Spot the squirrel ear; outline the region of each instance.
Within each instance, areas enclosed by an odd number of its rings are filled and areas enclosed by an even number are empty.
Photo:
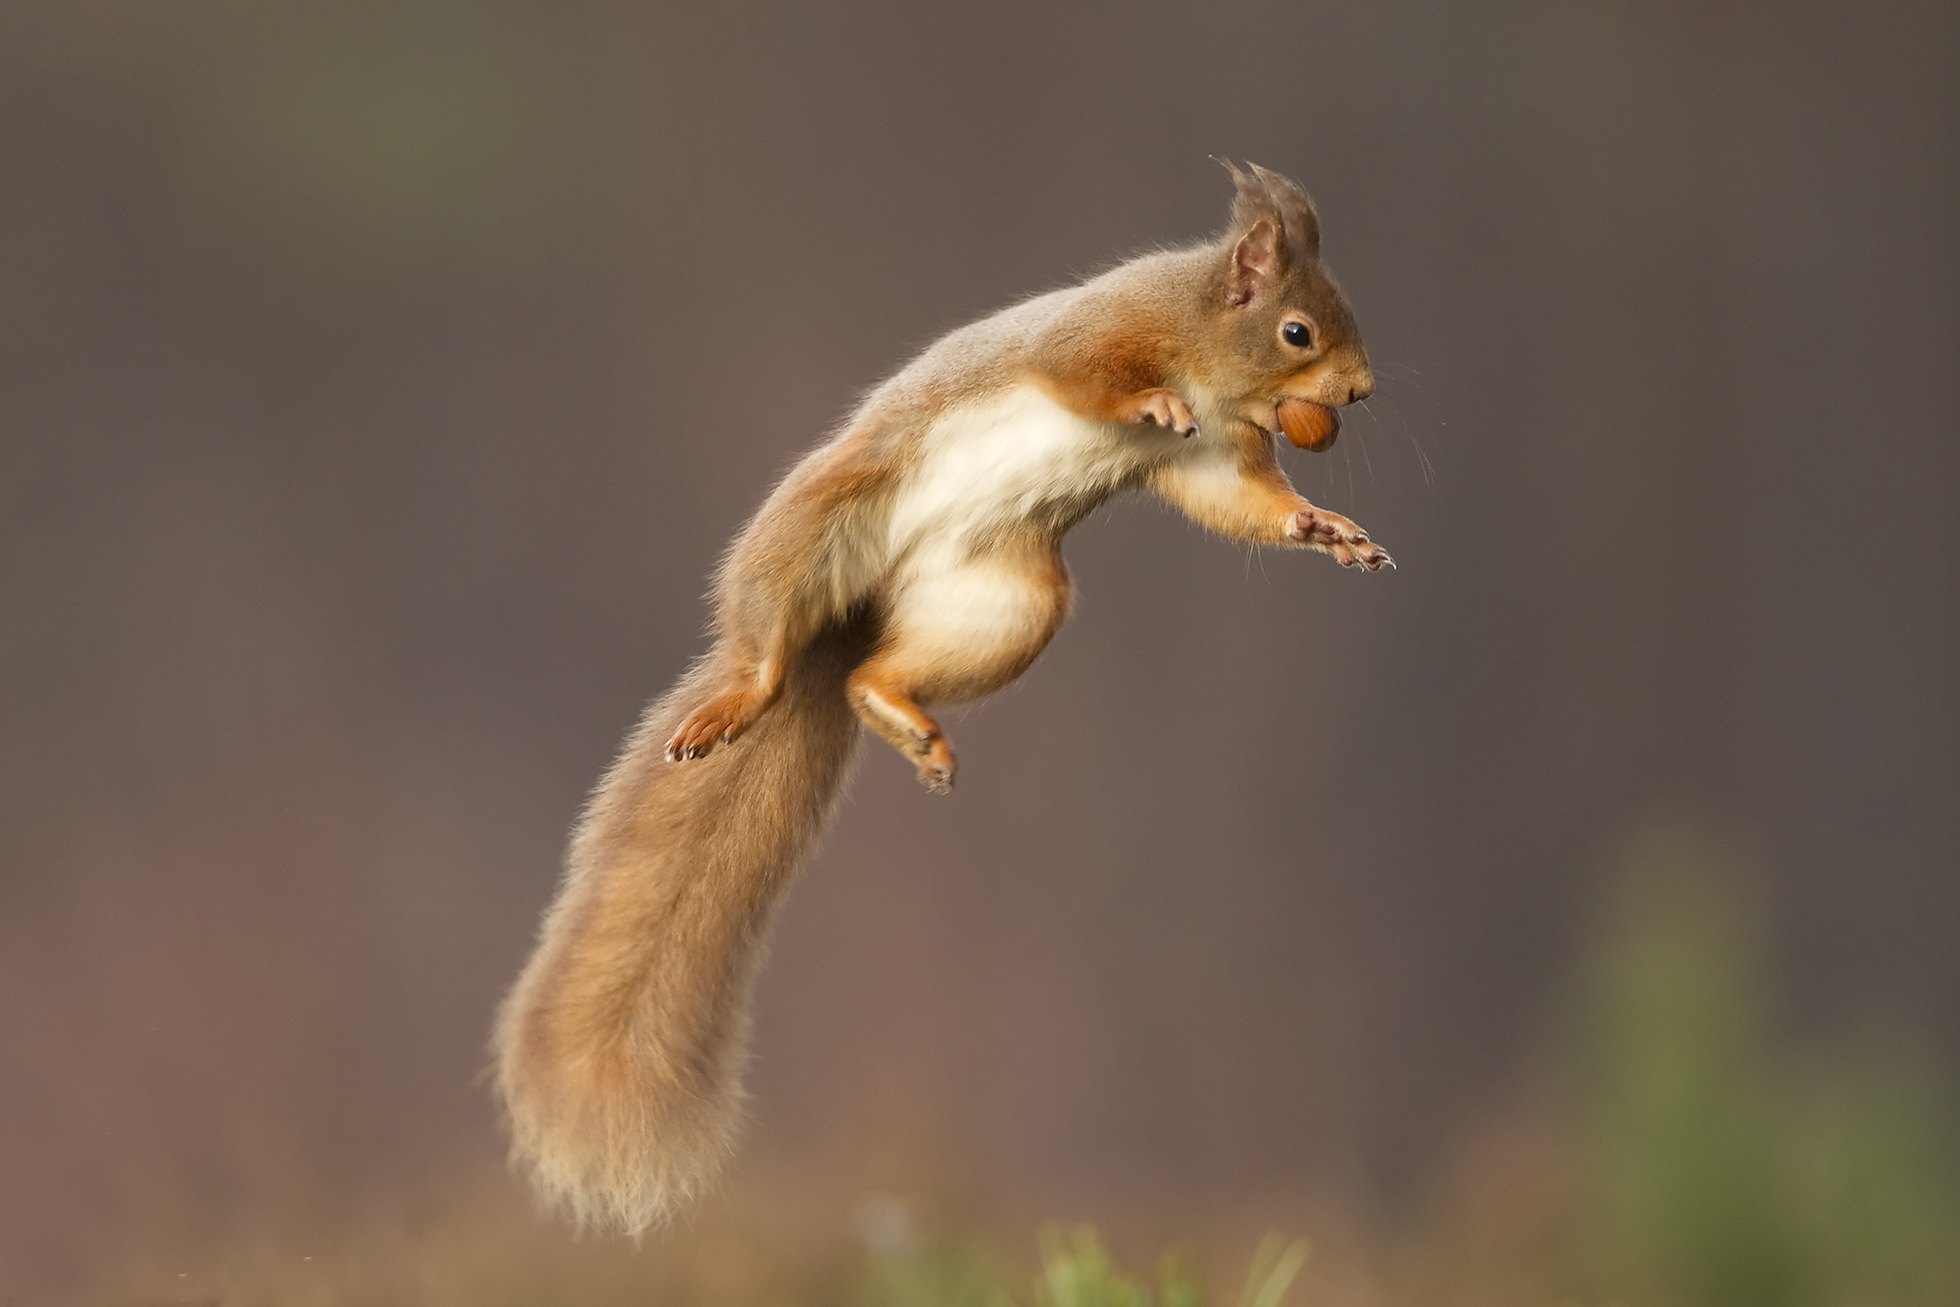
[[[1251,300],[1256,289],[1271,283],[1285,270],[1285,255],[1278,224],[1272,218],[1263,217],[1256,220],[1249,229],[1240,234],[1233,248],[1231,266],[1228,273],[1228,301],[1235,306],[1244,305]]]
[[[1230,296],[1233,304],[1247,303],[1257,283],[1279,276],[1295,261],[1310,262],[1318,258],[1320,238],[1317,214],[1309,197],[1300,186],[1276,172],[1251,163],[1245,171],[1229,160],[1214,157],[1229,174],[1235,186],[1229,242],[1233,245]]]
[[[1236,306],[1249,302],[1258,286],[1270,283],[1285,272],[1289,259],[1289,239],[1284,210],[1275,198],[1266,179],[1268,175],[1254,164],[1251,172],[1242,171],[1233,161],[1214,157],[1233,179],[1235,193],[1227,242],[1232,250],[1227,276],[1229,302]]]

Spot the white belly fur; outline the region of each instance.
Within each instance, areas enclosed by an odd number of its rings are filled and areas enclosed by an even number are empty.
[[[889,594],[893,624],[909,639],[970,653],[1018,644],[1049,628],[1056,600],[1051,582],[1035,582],[1018,560],[987,556],[983,544],[1001,528],[1026,521],[1049,502],[1107,491],[1123,482],[1140,466],[1174,447],[1180,438],[1154,428],[1098,422],[1069,413],[1036,387],[1021,387],[945,416],[926,434],[922,462],[893,502],[888,541],[896,565]]]
[[[1092,421],[1068,412],[1035,386],[1024,386],[945,415],[924,436],[923,460],[896,499],[889,526],[894,557],[901,557],[923,544],[971,540],[1003,525],[1025,521],[1045,503],[1111,487],[1178,438],[1151,428]]]

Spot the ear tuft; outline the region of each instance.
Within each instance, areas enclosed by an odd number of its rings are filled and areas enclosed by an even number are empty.
[[[1317,213],[1309,196],[1296,182],[1257,164],[1250,164],[1251,171],[1269,202],[1280,214],[1289,245],[1300,255],[1307,258],[1318,257],[1320,234]]]
[[[1272,203],[1265,186],[1256,173],[1243,170],[1232,160],[1216,156],[1211,157],[1227,171],[1235,190],[1231,215],[1231,228],[1235,237],[1248,232],[1259,220],[1269,218],[1279,225],[1281,220],[1276,206]]]
[[[1236,247],[1261,221],[1271,222],[1278,233],[1279,260],[1274,269],[1276,275],[1291,260],[1309,261],[1318,257],[1320,242],[1318,217],[1310,198],[1297,183],[1257,164],[1248,164],[1245,170],[1230,160],[1212,156],[1225,169],[1235,185],[1230,238]]]

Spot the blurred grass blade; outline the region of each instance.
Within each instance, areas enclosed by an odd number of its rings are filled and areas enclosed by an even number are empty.
[[[1256,1252],[1245,1292],[1244,1307],[1279,1307],[1283,1297],[1307,1261],[1311,1246],[1305,1241],[1286,1242],[1277,1235],[1264,1238]]]

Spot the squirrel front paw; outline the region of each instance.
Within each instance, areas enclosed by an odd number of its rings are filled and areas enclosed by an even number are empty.
[[[1309,506],[1294,512],[1285,530],[1288,539],[1331,554],[1343,567],[1359,567],[1370,572],[1396,566],[1387,552],[1373,542],[1365,531],[1350,519],[1324,509]]]
[[[1199,434],[1197,421],[1187,401],[1176,390],[1162,388],[1142,392],[1134,397],[1135,411],[1131,421],[1161,426],[1188,438]]]
[[[951,747],[942,735],[937,735],[923,745],[917,760],[918,778],[930,794],[942,795],[951,794],[956,772],[956,761]]]

